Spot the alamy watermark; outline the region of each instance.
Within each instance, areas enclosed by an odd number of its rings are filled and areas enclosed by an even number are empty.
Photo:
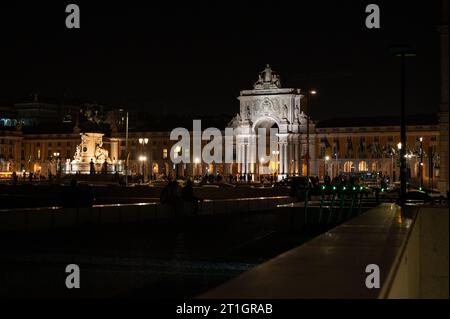
[[[369,274],[366,278],[365,283],[365,284],[368,289],[379,289],[380,287],[380,269],[378,265],[374,264],[370,264],[366,266],[365,271],[365,272]]]
[[[66,17],[65,24],[68,29],[72,29],[74,28],[79,29],[80,27],[80,9],[78,5],[74,4],[70,4],[66,6],[65,12],[70,14]]]
[[[201,124],[201,120],[193,120],[192,140],[190,130],[181,127],[173,129],[170,134],[170,140],[177,141],[172,147],[170,151],[170,155],[171,161],[175,164],[183,163],[187,164],[192,163],[198,163],[202,161],[205,163],[225,163],[229,164],[238,163],[251,163],[261,162],[265,163],[271,160],[273,154],[278,154],[279,140],[283,135],[279,133],[278,128],[258,128],[256,132],[251,129],[244,131],[240,128],[226,128],[224,136],[221,130],[214,128],[207,128],[202,133]],[[202,148],[202,141],[210,141]],[[269,139],[269,147],[267,150],[267,143]]]
[[[66,266],[65,271],[65,272],[69,274],[66,278],[65,283],[66,287],[69,289],[78,288],[76,289],[80,288],[80,269],[78,265],[74,264],[70,264]]]
[[[380,27],[380,9],[378,5],[374,4],[370,4],[366,6],[366,13],[370,14],[366,17],[365,24],[368,29],[374,29],[372,28],[379,29]]]

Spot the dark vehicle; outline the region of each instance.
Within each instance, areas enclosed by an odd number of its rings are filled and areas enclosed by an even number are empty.
[[[294,177],[289,177],[282,180],[273,184],[276,186],[285,186],[290,188],[290,196],[295,197],[299,200],[302,201],[306,199],[306,192],[308,189],[308,199],[311,200],[311,195],[315,195],[318,191],[318,185],[315,186],[310,177],[309,179],[305,176],[296,176]]]
[[[415,190],[411,190],[413,191],[408,191],[405,195],[405,200],[406,202],[421,203],[431,203],[433,202],[433,198],[430,195],[423,191]]]

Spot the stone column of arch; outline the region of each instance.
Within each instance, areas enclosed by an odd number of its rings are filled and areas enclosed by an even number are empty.
[[[288,134],[284,133],[285,134],[281,133],[279,135],[279,151],[280,149],[279,160],[280,164],[279,169],[279,179],[285,178],[287,176],[289,168],[288,165],[289,156],[288,153]]]
[[[292,175],[299,175],[300,173],[300,164],[301,154],[300,135],[297,133],[292,133],[294,134],[290,134],[289,142],[290,150],[290,160],[292,164],[291,169],[289,173]]]

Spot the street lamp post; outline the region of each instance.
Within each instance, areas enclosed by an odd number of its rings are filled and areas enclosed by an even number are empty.
[[[141,163],[142,177],[142,181],[145,182],[145,168],[144,166],[147,159],[146,156],[141,156],[140,155],[139,160]]]
[[[54,152],[53,155],[55,159],[55,167],[56,165],[55,170],[57,175],[59,176],[60,174],[59,159],[60,153],[58,152]]]
[[[391,51],[395,56],[400,57],[400,91],[401,105],[400,114],[401,118],[400,129],[400,133],[401,143],[403,146],[400,150],[400,180],[401,184],[400,189],[400,203],[403,208],[405,203],[407,170],[406,165],[406,119],[405,96],[405,78],[406,80],[405,71],[406,57],[415,56],[415,53],[408,47],[403,45],[396,47],[391,47]]]
[[[336,170],[336,174],[335,172],[334,176],[338,176],[339,172],[339,165],[338,158],[338,154],[336,151],[335,156]]]
[[[405,157],[404,152],[402,150],[403,147],[402,142],[399,142],[397,145],[397,147],[399,155],[399,160],[401,164],[402,158],[402,156]],[[400,189],[400,197],[402,193],[402,189]],[[400,179],[401,177],[401,171],[400,173]],[[402,184],[401,180],[400,181]],[[405,176],[406,178],[406,175]]]
[[[139,143],[141,146],[142,151],[143,155],[144,158],[145,156],[145,160],[143,161],[146,161],[146,158],[145,145],[147,145],[149,140],[148,138],[139,138]],[[142,163],[142,168],[143,180],[145,183],[145,172],[144,163]]]
[[[423,188],[423,137],[421,137],[419,138],[420,144],[420,161],[419,165],[420,181],[420,190],[424,189]]]
[[[306,188],[304,212],[305,216],[305,222],[306,222],[308,207],[309,196],[310,190],[309,191],[310,173],[310,136],[309,138],[310,132],[310,122],[309,124],[310,117],[311,95],[315,95],[318,93],[314,90],[308,90],[306,95],[307,99],[307,101],[305,110],[307,118],[306,124],[307,126],[306,138],[307,142],[306,158],[307,160],[306,166],[307,174],[307,179],[308,187]]]
[[[310,116],[311,96],[311,95],[315,95],[318,93],[314,90],[308,90],[306,96],[306,105],[305,112],[307,117],[306,122],[307,127],[306,130],[306,140],[307,144],[306,157],[307,162],[306,165],[307,176],[307,180],[309,180],[310,174],[310,139],[310,122],[309,124]]]
[[[126,150],[125,169],[125,185],[128,186],[128,176],[129,158],[129,153],[128,144],[129,126],[129,115],[127,111],[126,113],[126,123],[125,136]]]
[[[325,155],[324,162],[324,179],[327,174],[328,176],[328,162],[330,159],[331,158],[327,155],[326,157]]]

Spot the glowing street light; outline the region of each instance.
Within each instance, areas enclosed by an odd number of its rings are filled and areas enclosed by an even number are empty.
[[[307,91],[306,98],[305,112],[307,117],[306,120],[307,131],[306,132],[306,142],[307,146],[306,151],[306,164],[307,178],[309,181],[310,171],[310,125],[309,121],[310,117],[311,101],[310,97],[316,95],[317,91],[313,89]]]
[[[139,138],[139,142],[141,145],[145,145],[148,144],[149,139],[147,138]]]

